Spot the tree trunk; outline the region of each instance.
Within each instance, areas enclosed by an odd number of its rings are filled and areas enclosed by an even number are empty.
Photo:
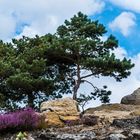
[[[80,81],[76,80],[78,81],[75,81],[75,85],[73,89],[73,99],[76,100],[77,100],[77,93],[80,86]]]
[[[28,107],[34,108],[34,97],[32,93],[29,93],[28,96]]]
[[[75,85],[73,89],[73,99],[76,100],[77,100],[77,93],[80,86],[81,81],[80,74],[80,66],[81,65],[77,64],[77,80],[75,80]]]

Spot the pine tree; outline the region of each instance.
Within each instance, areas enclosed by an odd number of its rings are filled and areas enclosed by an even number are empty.
[[[56,76],[55,78],[56,73],[55,69],[53,65],[48,64],[46,57],[46,50],[48,46],[49,48],[49,43],[45,42],[43,38],[41,37],[36,36],[35,38],[24,37],[20,39],[13,39],[13,42],[10,44],[5,44],[5,47],[1,48],[1,55],[2,54],[3,54],[0,65],[1,66],[0,71],[1,80],[0,85],[0,89],[1,97],[5,103],[4,105],[6,109],[12,109],[20,107],[22,103],[23,104],[34,108],[39,106],[39,103],[52,97],[52,98],[56,98],[61,97],[61,95],[57,90],[58,85],[61,85],[56,83]],[[13,52],[13,55],[8,53],[7,48],[9,49],[11,48]],[[49,34],[48,37],[46,34],[45,38],[48,38]],[[5,51],[5,54],[2,52],[3,51]]]
[[[109,36],[106,41],[104,41],[100,38],[107,32],[103,24],[101,24],[97,21],[92,21],[92,20],[87,17],[89,16],[82,14],[84,13],[79,12],[79,13],[70,19],[70,21],[66,20],[65,19],[64,25],[59,26],[56,33],[56,38],[57,36],[59,44],[53,48],[55,48],[50,58],[58,63],[58,59],[60,63],[66,66],[67,66],[68,70],[66,71],[67,79],[73,83],[73,99],[78,100],[77,94],[79,88],[81,84],[86,82],[90,84],[93,88],[94,90],[92,93],[92,98],[95,98],[95,96],[100,97],[101,102],[108,102],[109,100],[108,96],[111,94],[110,91],[107,91],[107,86],[105,86],[101,89],[97,88],[94,84],[88,81],[87,80],[88,77],[93,77],[108,76],[112,77],[116,79],[116,81],[120,81],[124,78],[127,78],[130,74],[130,69],[135,65],[130,62],[132,61],[125,58],[122,60],[116,58],[114,53],[112,51],[118,47],[118,40],[112,35]],[[88,73],[84,75],[83,75],[81,71],[85,71]]]

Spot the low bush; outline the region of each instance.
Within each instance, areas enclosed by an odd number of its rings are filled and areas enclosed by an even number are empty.
[[[82,124],[80,119],[78,120],[69,120],[65,122],[66,127],[67,126],[71,126],[80,125]]]
[[[100,117],[96,116],[88,115],[87,116],[83,116],[81,119],[81,123],[84,125],[91,126],[98,124],[98,118]]]
[[[65,122],[65,125],[69,126],[80,125],[92,126],[98,124],[99,117],[97,116],[89,115],[85,115],[80,118],[81,119],[75,120],[69,120]]]
[[[34,110],[30,108],[25,108],[27,109],[19,110],[14,112],[10,112],[6,114],[1,114],[0,117],[0,133],[15,132],[17,131],[32,130],[38,126],[39,121],[39,117]]]

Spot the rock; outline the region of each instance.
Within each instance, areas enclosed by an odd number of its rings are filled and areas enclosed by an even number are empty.
[[[66,133],[68,134],[64,133],[66,134],[57,135],[57,139],[60,140],[91,140],[95,138],[96,134],[94,132],[90,131],[91,132],[84,132],[76,134],[70,134]]]
[[[41,112],[46,111],[50,111],[50,110],[54,111],[58,114],[63,116],[67,116],[72,115],[70,114],[76,115],[78,114],[78,110],[77,106],[78,106],[77,102],[71,98],[62,98],[64,99],[60,99],[48,101],[41,103],[40,108]]]
[[[132,93],[132,94],[125,96],[121,99],[121,103],[124,104],[129,104],[136,105],[140,105],[140,88],[139,88]]]
[[[115,119],[120,119],[129,118],[130,117],[130,113],[132,112],[128,111],[120,111],[110,110],[112,111],[108,110],[102,110],[98,111],[94,111],[94,113],[90,114],[90,112],[87,112],[89,113],[85,115],[89,115],[96,116],[98,117],[97,122],[98,125],[107,126],[105,125],[110,125],[113,121]]]
[[[80,133],[74,133],[60,132],[56,132],[52,131],[50,132],[44,132],[46,133],[42,132],[44,133],[40,132],[39,134],[34,134],[36,135],[36,139],[43,140],[95,140],[96,134],[92,131],[88,131]]]
[[[92,109],[92,108],[87,110],[86,112],[80,120],[80,122],[82,121],[84,122],[77,125],[74,124],[78,123],[78,120],[75,120],[75,115],[66,113],[65,117],[63,112],[61,116],[61,114],[57,109],[57,113],[51,109],[42,112],[40,115],[42,115],[42,123],[45,127],[44,128],[46,129],[38,129],[31,131],[28,132],[33,139],[38,140],[140,140],[140,114],[139,116],[140,109],[140,105],[135,105],[115,104],[106,104],[108,105],[103,105]],[[18,132],[14,134],[6,134],[0,135],[0,140],[15,140]],[[64,125],[64,120],[68,120],[70,119],[74,121],[69,121],[71,125]],[[62,112],[62,109],[60,109],[60,112]],[[65,127],[60,127],[60,126],[64,126]],[[51,126],[51,128],[49,127],[47,126]]]
[[[140,130],[138,129],[134,129],[131,131],[133,138],[135,138],[140,139]]]
[[[132,129],[140,129],[140,117],[132,117],[134,118],[124,119],[114,119],[113,123],[112,124],[113,126],[117,126],[117,127],[121,128],[125,129],[123,128]]]
[[[54,126],[58,127],[56,126],[64,126],[64,123],[68,121],[80,120],[79,119],[78,105],[76,101],[70,98],[62,98],[64,99],[60,99],[44,102],[41,104],[40,109],[42,113],[41,114],[42,117],[44,117],[44,121],[45,120],[43,125],[46,129],[46,127]]]
[[[135,116],[140,116],[140,110],[135,110],[131,112],[130,115]]]
[[[99,122],[99,116],[88,115],[84,115],[81,119],[81,123],[88,126],[93,126],[98,124]]]
[[[125,140],[127,137],[122,134],[118,133],[119,134],[110,134],[108,140]]]
[[[28,134],[27,138],[24,140],[35,140],[32,136],[31,134]]]
[[[94,108],[90,108],[85,111],[85,114],[94,114],[95,111],[109,111],[107,112],[112,111],[120,111],[124,112],[125,111],[130,111],[128,112],[138,110],[140,111],[140,105],[130,105],[126,104],[128,105],[123,104],[115,103],[113,104],[104,104],[100,106]]]
[[[44,116],[45,120],[44,121],[43,128],[50,127],[63,127],[64,125],[64,124],[60,119],[59,115],[54,112],[43,112],[42,115]]]
[[[90,115],[97,116],[99,117],[98,121],[98,125],[107,126],[105,125],[110,125],[114,120],[119,119],[127,119],[136,117],[140,116],[140,105],[133,105],[117,104],[105,104],[107,105],[102,105],[98,107],[88,109],[85,111],[85,115]]]

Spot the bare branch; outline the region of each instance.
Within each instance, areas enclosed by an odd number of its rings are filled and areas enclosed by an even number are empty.
[[[94,75],[94,73],[87,75],[81,77],[80,79],[83,79]]]
[[[81,82],[86,82],[90,84],[96,91],[97,89],[97,87],[92,84],[92,83],[87,80],[81,80]]]

